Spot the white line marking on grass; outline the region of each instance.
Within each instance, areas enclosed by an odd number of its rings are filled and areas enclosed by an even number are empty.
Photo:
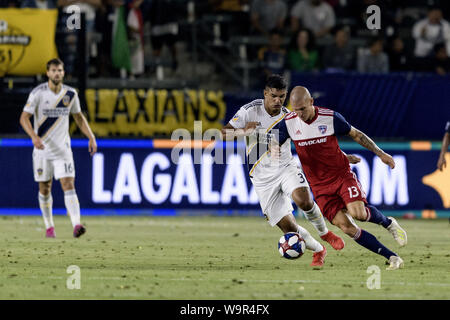
[[[304,283],[327,284],[333,284],[337,285],[346,284],[365,284],[365,282],[358,282],[336,281],[332,283],[328,281],[316,280],[288,279],[276,279],[272,280],[262,279],[250,279],[228,278],[226,279],[222,278],[217,279],[189,278],[172,278],[168,279],[162,278],[148,278],[149,280],[172,281],[205,281],[210,282],[214,281],[219,282],[227,282],[234,281],[238,282],[240,281],[250,283]],[[405,282],[384,282],[383,280],[382,285],[414,286],[423,286],[423,285],[439,287],[450,287],[450,283],[439,283],[431,282],[417,283],[413,282],[409,283]],[[140,279],[134,279],[133,276],[127,277],[116,277],[100,276],[86,277],[83,279],[90,280],[98,280],[133,281],[137,280],[141,281],[146,279],[142,279],[142,275],[139,275]],[[47,279],[56,280],[66,279],[60,276],[48,276]],[[36,279],[37,278],[42,279],[42,276],[29,276],[28,278]],[[4,278],[8,277],[5,274]]]
[[[330,281],[312,280],[302,280],[298,279],[286,280],[281,279],[279,280],[268,280],[254,279],[250,280],[246,279],[234,279],[237,281],[247,282],[266,283],[317,283],[330,284]],[[381,282],[385,285],[414,286],[420,286],[424,285],[433,286],[450,287],[450,284],[442,283],[434,283],[432,282],[420,283],[390,282]],[[233,281],[233,279],[205,279],[177,278],[172,279],[165,279],[163,280],[172,281],[215,281],[224,282]],[[343,281],[339,282],[335,282],[336,285],[342,284],[346,284],[349,282]],[[354,282],[357,284],[365,284],[365,282]]]
[[[255,279],[251,280],[243,279],[234,279],[236,278],[230,279],[200,279],[180,278],[176,278],[174,279],[165,279],[163,280],[174,281],[212,281],[227,282],[235,280],[235,281],[250,282],[271,283],[325,283],[325,282],[318,280],[300,280],[296,279],[290,280],[265,280]]]
[[[374,295],[375,294],[359,293],[341,293],[343,294],[337,293],[331,293],[325,294],[323,295],[328,295],[332,297],[337,297],[341,298],[348,297],[361,297],[368,298],[379,297],[384,299],[388,297],[397,298],[416,297],[416,295],[410,294],[404,293],[406,294],[400,293],[391,293],[393,294],[383,292],[382,294]]]

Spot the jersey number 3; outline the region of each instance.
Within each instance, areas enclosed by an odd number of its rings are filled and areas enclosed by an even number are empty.
[[[299,172],[298,174],[300,178],[300,183],[304,183],[305,181],[305,179],[302,173]]]

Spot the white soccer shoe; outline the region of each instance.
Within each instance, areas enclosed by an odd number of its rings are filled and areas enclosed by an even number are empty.
[[[397,221],[392,217],[387,217],[392,221],[390,225],[386,228],[392,235],[396,241],[400,246],[405,246],[407,243],[407,235],[405,230],[401,228]]]
[[[391,256],[389,259],[389,267],[386,268],[386,270],[394,270],[399,269],[404,267],[404,263],[402,259],[398,256]]]

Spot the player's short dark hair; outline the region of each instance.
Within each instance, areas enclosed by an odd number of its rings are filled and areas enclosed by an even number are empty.
[[[47,70],[49,70],[50,66],[53,65],[59,66],[60,65],[64,66],[64,65],[63,61],[58,58],[56,58],[49,60],[47,63]]]
[[[265,87],[268,88],[273,88],[279,90],[283,90],[287,88],[287,83],[285,79],[281,76],[276,74],[272,74],[274,75],[271,75],[267,78]]]

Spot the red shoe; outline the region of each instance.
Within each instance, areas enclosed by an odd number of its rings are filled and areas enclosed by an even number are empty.
[[[323,249],[322,251],[313,253],[313,260],[310,266],[315,267],[322,267],[324,263],[324,259],[327,254],[327,252],[326,248],[322,245]]]
[[[80,225],[76,225],[74,228],[73,236],[76,238],[77,238],[84,234],[86,231],[85,227],[83,225],[79,224]]]
[[[47,229],[46,232],[46,237],[49,238],[55,238],[55,234],[54,227],[51,227]]]
[[[344,240],[330,231],[328,231],[328,233],[322,236],[321,235],[321,239],[327,242],[336,250],[341,250],[344,248],[345,244]]]

